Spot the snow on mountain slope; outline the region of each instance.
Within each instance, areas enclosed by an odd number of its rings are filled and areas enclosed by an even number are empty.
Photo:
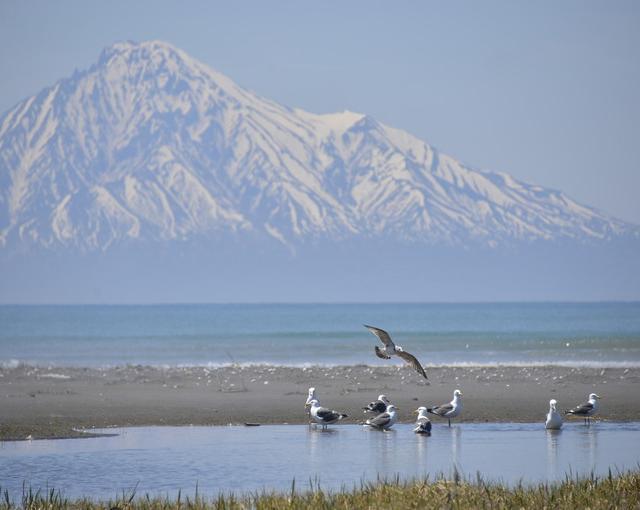
[[[638,228],[575,202],[562,193],[517,181],[507,174],[474,171],[405,132],[382,125],[368,116],[351,112],[317,115],[283,106],[260,97],[166,43],[155,41],[139,43],[120,42],[104,50],[97,63],[25,100],[0,117],[0,243],[4,245],[68,246],[87,250],[104,249],[123,240],[174,240],[232,232],[250,235],[267,235],[289,245],[312,239],[386,238],[410,242],[462,244],[472,241],[490,245],[515,241],[577,239],[601,240],[629,234],[638,236]]]

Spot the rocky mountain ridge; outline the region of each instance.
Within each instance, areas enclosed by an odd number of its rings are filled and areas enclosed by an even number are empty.
[[[121,242],[186,240],[224,235],[263,236],[291,246],[308,241],[374,239],[453,246],[479,243],[486,246],[535,241],[599,241],[640,234],[639,228],[574,201],[562,192],[522,182],[506,174],[473,170],[406,132],[383,125],[367,115],[350,112],[320,115],[282,106],[238,86],[228,78],[164,42],[154,41],[140,43],[122,42],[105,49],[96,64],[24,100],[0,117],[0,246],[66,247],[83,251],[106,250]]]

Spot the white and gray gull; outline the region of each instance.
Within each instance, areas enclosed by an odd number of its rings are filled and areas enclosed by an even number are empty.
[[[397,411],[395,406],[391,404],[388,406],[386,411],[374,417],[367,420],[364,424],[379,430],[387,430],[393,426],[397,420]]]
[[[384,359],[391,359],[392,356],[398,356],[401,358],[426,379],[428,379],[426,372],[417,358],[393,342],[389,334],[385,330],[375,327],[367,325],[363,325],[381,341],[384,346],[381,350],[378,346],[375,346],[375,352],[378,357]]]
[[[319,403],[319,399],[317,396],[315,387],[310,387],[308,391],[308,396],[305,404],[305,408],[306,408],[310,407],[312,399],[313,400],[317,400]]]
[[[337,412],[320,406],[318,401],[314,399],[310,403],[311,407],[310,411],[310,415],[313,420],[324,428],[325,428],[329,425],[348,417],[347,414]]]
[[[311,403],[314,399],[315,400],[319,402],[319,399],[316,394],[316,390],[315,387],[310,387],[308,391],[308,396],[305,404],[305,408],[309,417],[309,423],[312,423],[311,415],[310,413]]]
[[[601,397],[594,393],[591,393],[588,398],[588,401],[566,412],[567,416],[568,415],[580,416],[584,418],[585,424],[589,425],[592,416],[596,415],[599,409],[599,403],[598,401]]]
[[[418,414],[415,426],[413,430],[415,433],[430,436],[431,434],[432,424],[430,420],[427,415],[427,407],[422,406],[417,409],[413,412]]]
[[[386,411],[388,406],[390,405],[390,402],[386,395],[380,394],[377,400],[370,403],[365,407],[362,408],[365,413],[371,413],[375,415],[380,414]]]
[[[451,419],[459,416],[462,410],[462,393],[460,390],[456,389],[453,394],[453,400],[447,404],[436,406],[426,409],[430,413],[448,419],[449,426],[451,426]]]
[[[551,430],[558,430],[562,428],[563,422],[561,415],[556,411],[557,402],[555,399],[551,399],[549,403],[549,411],[546,417],[545,428]]]

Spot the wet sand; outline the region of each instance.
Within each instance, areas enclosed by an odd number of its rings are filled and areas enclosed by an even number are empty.
[[[308,387],[315,386],[323,405],[348,413],[350,423],[357,423],[363,419],[362,407],[383,392],[398,406],[401,421],[413,421],[412,411],[419,406],[448,402],[454,389],[462,389],[464,396],[464,410],[460,422],[528,422],[543,421],[551,398],[558,400],[560,409],[566,409],[584,401],[588,393],[595,391],[602,397],[600,419],[610,421],[640,421],[640,369],[607,368],[527,367],[444,367],[427,369],[431,381],[428,385],[409,368],[391,365],[387,367],[370,367],[364,366],[295,368],[266,366],[210,368],[166,368],[132,366],[103,369],[85,368],[48,368],[25,366],[0,369],[0,440],[86,436],[73,429],[84,429],[144,425],[217,425],[254,423],[303,423],[307,421],[304,405]]]

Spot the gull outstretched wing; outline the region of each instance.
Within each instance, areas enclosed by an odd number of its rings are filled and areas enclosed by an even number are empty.
[[[397,351],[397,355],[404,359],[407,363],[413,367],[416,371],[426,379],[428,379],[425,371],[420,363],[415,356],[405,351]]]
[[[372,333],[387,347],[391,347],[395,348],[395,345],[390,336],[386,331],[379,328],[367,325],[363,325]]]

